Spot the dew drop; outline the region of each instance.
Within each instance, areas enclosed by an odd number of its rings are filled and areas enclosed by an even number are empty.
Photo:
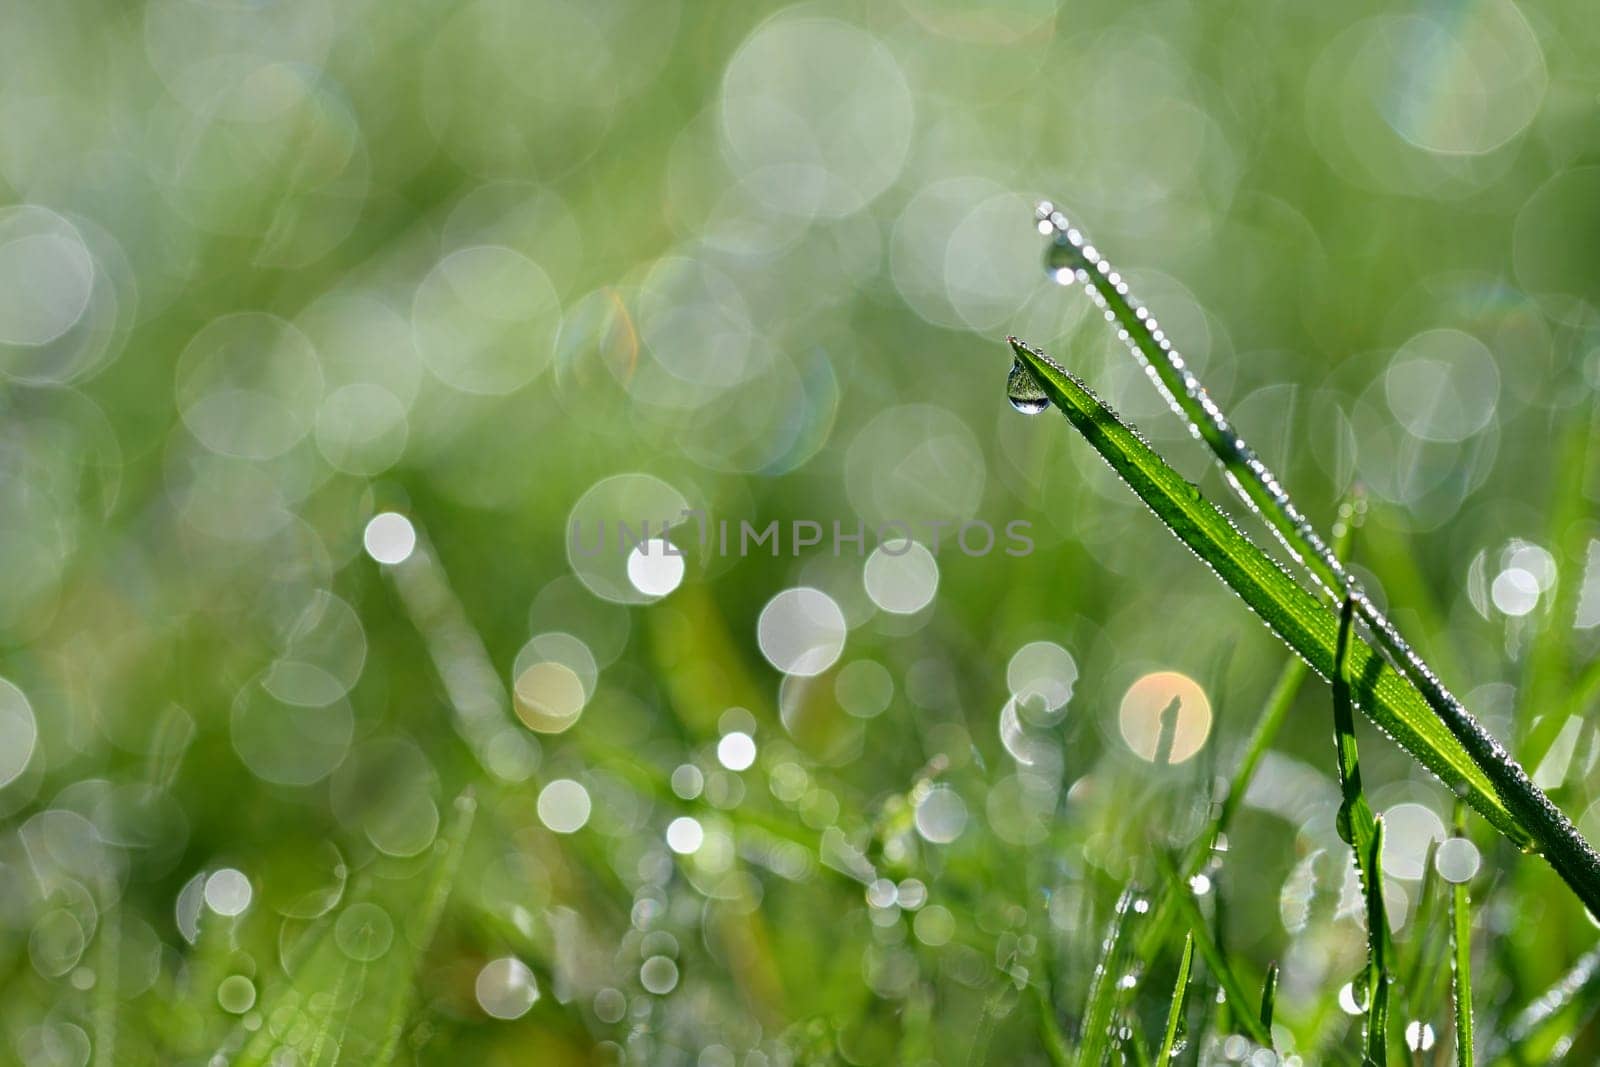
[[[1050,405],[1050,400],[1036,379],[1019,359],[1014,362],[1007,379],[1007,397],[1013,408],[1024,414],[1033,415],[1045,411]]]

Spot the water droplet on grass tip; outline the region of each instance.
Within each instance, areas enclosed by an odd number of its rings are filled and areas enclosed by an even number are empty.
[[[1019,359],[1014,361],[1007,380],[1007,397],[1013,408],[1024,414],[1033,415],[1045,411],[1050,405],[1050,400],[1037,380],[1024,364]]]

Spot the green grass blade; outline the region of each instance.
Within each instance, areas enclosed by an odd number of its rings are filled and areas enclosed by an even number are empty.
[[[1388,1063],[1387,1049],[1388,1009],[1389,1005],[1388,950],[1389,934],[1382,885],[1381,853],[1384,833],[1382,820],[1376,818],[1370,845],[1366,853],[1367,882],[1366,895],[1369,956],[1367,974],[1366,1054],[1369,1063],[1382,1067]]]
[[[1217,840],[1227,833],[1248,792],[1260,763],[1276,737],[1308,674],[1307,662],[1292,653],[1287,659],[1264,704],[1216,815],[1205,831],[1197,837],[1181,867],[1186,879],[1199,874],[1210,857]],[[1141,958],[1150,958],[1166,939],[1169,921],[1170,901],[1163,895],[1150,923],[1145,924],[1139,936],[1137,952]],[[1359,517],[1358,493],[1341,504],[1335,549],[1341,556],[1347,550]]]
[[[1167,880],[1168,892],[1176,903],[1197,949],[1233,1007],[1232,1017],[1247,1036],[1263,1047],[1271,1047],[1270,1034],[1257,1017],[1244,1010],[1252,999],[1214,939],[1210,929],[1188,885],[1179,875],[1169,858],[1160,855],[1159,860]]]
[[[1227,832],[1244,799],[1258,766],[1280,729],[1308,673],[1305,661],[1297,657],[1290,657],[1285,663],[1269,695],[1262,714],[1258,720],[1239,765],[1230,781],[1228,792],[1221,805],[1211,837]]]
[[[402,964],[413,973],[419,971],[425,954],[432,943],[459,873],[477,809],[476,795],[469,789],[458,795],[453,803],[454,815],[444,834],[439,837],[432,871],[418,911],[410,918],[410,936],[405,940],[410,949]],[[382,1044],[373,1059],[376,1064],[391,1064],[399,1052],[406,1021],[415,998],[415,982],[405,981],[394,985],[384,1006],[378,1032],[384,1035]]]
[[[1056,1016],[1055,1007],[1045,985],[1041,983],[1033,984],[1040,1020],[1040,1038],[1051,1063],[1059,1067],[1069,1067],[1073,1060],[1070,1048]]]
[[[1344,594],[1346,572],[1306,518],[1299,512],[1277,479],[1233,427],[1165,335],[1155,318],[1129,293],[1126,283],[1094,246],[1049,202],[1039,205],[1037,215],[1042,231],[1053,236],[1046,255],[1046,268],[1060,284],[1080,283],[1097,306],[1110,313],[1131,351],[1153,376],[1168,404],[1208,446],[1229,476],[1229,481],[1253,509],[1262,516],[1287,551],[1308,570],[1318,588],[1331,597]]]
[[[1336,825],[1341,838],[1353,848],[1364,891],[1371,894],[1373,877],[1366,861],[1376,832],[1375,818],[1363,790],[1354,724],[1354,705],[1347,673],[1354,618],[1354,602],[1348,597],[1342,606],[1336,640],[1335,665],[1331,682],[1337,767],[1341,790],[1341,805],[1337,815]]]
[[[1290,656],[1268,696],[1240,763],[1229,783],[1228,790],[1212,823],[1196,838],[1182,864],[1182,872],[1186,880],[1200,873],[1206,864],[1219,837],[1226,833],[1244,798],[1260,762],[1280,728],[1308,672],[1305,662],[1296,656]],[[1137,938],[1136,951],[1140,959],[1150,959],[1166,941],[1170,925],[1172,904],[1169,897],[1162,896],[1149,922],[1143,925]]]
[[[1336,823],[1340,836],[1351,846],[1365,896],[1368,933],[1368,962],[1365,975],[1366,1033],[1366,1059],[1379,1067],[1387,1063],[1388,974],[1389,934],[1383,895],[1381,853],[1383,832],[1381,820],[1375,817],[1363,790],[1354,722],[1354,707],[1348,673],[1352,643],[1355,604],[1347,595],[1341,607],[1336,641],[1335,664],[1331,681],[1337,765],[1342,797]]]
[[[1568,819],[1528,777],[1516,761],[1461,708],[1414,654],[1397,659],[1410,666],[1402,676],[1375,651],[1363,641],[1351,644],[1350,671],[1365,682],[1355,697],[1374,722],[1449,786],[1463,793],[1468,801],[1515,844],[1541,852],[1588,908],[1600,915],[1600,858]],[[1252,542],[1078,380],[1045,355],[1012,338],[1012,347],[1045,393],[1176,536],[1214,570],[1272,630],[1324,677],[1331,677],[1337,623],[1332,614]],[[1349,594],[1368,625],[1388,624],[1360,592]]]
[[[1260,1004],[1259,1018],[1262,1025],[1270,1035],[1272,1025],[1279,974],[1279,966],[1277,962],[1273,962],[1268,966],[1264,979],[1262,996]]]
[[[1517,722],[1526,739],[1518,748],[1526,765],[1537,769],[1567,721],[1571,709],[1558,698],[1569,680],[1570,638],[1579,603],[1590,528],[1583,520],[1590,506],[1583,494],[1600,424],[1600,414],[1588,411],[1569,415],[1556,472],[1556,499],[1549,513],[1547,542],[1557,558],[1557,581],[1552,601],[1543,612],[1542,626],[1535,632],[1527,657]],[[1551,709],[1535,726],[1531,718],[1539,709]]]
[[[1527,1053],[1540,1054],[1572,1032],[1572,1027],[1565,1024],[1569,1011],[1586,1000],[1592,1004],[1600,987],[1600,946],[1589,950],[1552,985],[1507,1024],[1496,1042],[1498,1046],[1483,1058],[1494,1063],[1512,1050],[1521,1050],[1525,1053],[1518,1062],[1527,1062]]]
[[[1130,1062],[1137,1067],[1151,1067],[1151,1057],[1141,1031],[1135,1026],[1130,1026],[1123,1029],[1119,1043],[1123,1053],[1124,1066]]]
[[[1037,350],[1011,338],[1014,351],[1053,402],[1155,514],[1238,595],[1255,613],[1319,674],[1332,678],[1338,620],[1183,478],[1080,381]],[[1419,694],[1362,641],[1354,641],[1349,652],[1352,674],[1373,681],[1361,704],[1374,721],[1448,785],[1465,789],[1475,808],[1521,846],[1529,837],[1503,806],[1490,782],[1431,712]]]
[[[1451,886],[1451,957],[1455,1028],[1456,1064],[1460,1067],[1473,1067],[1473,1024],[1471,978],[1471,916],[1468,883],[1462,882]]]
[[[1116,904],[1102,954],[1091,980],[1083,1014],[1079,1038],[1079,1063],[1083,1065],[1100,1065],[1110,1052],[1112,1021],[1117,991],[1117,975],[1125,949],[1129,928],[1136,911],[1134,904],[1140,895],[1131,884],[1123,891]]]
[[[1191,931],[1186,937],[1173,992],[1163,1040],[1156,1062],[1156,1067],[1168,1067],[1177,1048],[1179,1034],[1182,1028],[1187,999],[1195,945],[1194,935]]]
[[[1285,548],[1306,568],[1320,592],[1332,598],[1350,596],[1380,645],[1475,764],[1492,781],[1502,803],[1538,842],[1538,847],[1591,911],[1600,915],[1600,856],[1501,744],[1476,721],[1361,588],[1293,502],[1280,480],[1237,434],[1147,310],[1135,302],[1121,277],[1052,204],[1044,203],[1037,212],[1041,232],[1054,236],[1045,261],[1053,276],[1064,284],[1077,280],[1118,325],[1130,348],[1154,375],[1170,405],[1208,445],[1238,494],[1263,517]]]

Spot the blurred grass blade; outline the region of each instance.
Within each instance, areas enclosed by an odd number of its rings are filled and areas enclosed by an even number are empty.
[[[1549,512],[1546,541],[1556,558],[1556,584],[1544,616],[1528,650],[1516,724],[1525,739],[1518,749],[1526,766],[1537,769],[1566,724],[1572,710],[1560,697],[1569,680],[1571,639],[1580,601],[1590,528],[1583,520],[1591,507],[1584,493],[1600,427],[1600,412],[1579,409],[1566,416],[1567,425],[1555,467],[1556,498]],[[1547,712],[1535,724],[1533,717],[1542,708]]]
[[[1464,881],[1452,885],[1450,913],[1452,977],[1455,1028],[1456,1062],[1459,1067],[1473,1067],[1473,1024],[1471,978],[1471,916],[1468,883]]]
[[[1270,1034],[1272,1025],[1279,974],[1279,964],[1275,961],[1268,966],[1264,979],[1259,1015],[1261,1025]]]
[[[1498,1046],[1484,1055],[1487,1062],[1495,1062],[1514,1051],[1517,1063],[1536,1062],[1574,1029],[1565,1023],[1570,1009],[1588,1002],[1591,1007],[1600,991],[1600,946],[1589,950],[1552,985],[1507,1024],[1494,1043]]]
[[[1225,834],[1244,799],[1262,758],[1278,732],[1308,672],[1305,662],[1292,654],[1287,660],[1264,705],[1240,763],[1229,782],[1228,789],[1217,815],[1209,826],[1196,838],[1183,862],[1181,870],[1186,879],[1199,874],[1206,864],[1218,839]],[[1166,940],[1170,922],[1171,900],[1164,895],[1157,906],[1150,922],[1144,925],[1138,937],[1136,951],[1141,959],[1150,958]]]
[[[1240,531],[1081,382],[1042,353],[1012,337],[1013,350],[1054,403],[1153,512],[1232,589],[1276,633],[1320,675],[1333,677],[1337,619]],[[1354,641],[1348,653],[1353,674],[1371,680],[1371,691],[1363,693],[1362,708],[1409,752],[1450,786],[1464,789],[1475,808],[1520,846],[1529,842],[1527,833],[1501,804],[1492,785],[1449,732],[1434,717],[1416,690],[1384,663],[1364,642]]]
[[[1229,790],[1222,804],[1210,837],[1226,833],[1243,801],[1260,762],[1270,748],[1300,689],[1308,672],[1305,660],[1292,656],[1285,663],[1268,697],[1265,707],[1247,744],[1244,755],[1229,784]]]
[[[1173,992],[1163,1040],[1156,1062],[1156,1067],[1168,1067],[1178,1047],[1179,1036],[1182,1029],[1195,947],[1194,935],[1191,931],[1186,937]]]
[[[1402,636],[1391,620],[1375,605],[1296,506],[1279,479],[1234,430],[1145,307],[1137,304],[1120,276],[1052,204],[1043,203],[1037,211],[1041,232],[1054,235],[1045,263],[1058,282],[1080,281],[1094,300],[1120,328],[1120,334],[1160,386],[1170,405],[1209,447],[1235,490],[1266,522],[1287,551],[1306,568],[1318,590],[1330,598],[1351,597],[1382,648],[1477,767],[1493,783],[1501,804],[1513,813],[1551,863],[1593,913],[1600,915],[1600,856],[1538,787],[1508,751],[1476,720]]]
[[[1085,1004],[1079,1038],[1079,1065],[1097,1065],[1103,1063],[1110,1051],[1111,1026],[1117,991],[1117,978],[1132,918],[1136,913],[1135,902],[1140,898],[1137,889],[1131,883],[1119,897],[1103,946],[1103,950],[1092,977]]]
[[[1158,855],[1169,893],[1177,904],[1195,945],[1235,1011],[1231,1015],[1251,1039],[1265,1048],[1271,1045],[1270,1033],[1262,1026],[1258,1017],[1249,1013],[1247,1007],[1252,999],[1212,936],[1210,929],[1187,883],[1181,879],[1170,858]]]
[[[413,973],[420,971],[423,959],[433,941],[458,876],[477,809],[476,797],[469,788],[457,796],[452,804],[454,815],[436,849],[432,872],[419,909],[411,919],[409,935],[406,939],[407,955],[403,961]],[[394,983],[378,1029],[383,1042],[372,1061],[377,1064],[389,1064],[399,1053],[406,1022],[416,995],[415,982]]]
[[[1068,1067],[1073,1061],[1071,1051],[1056,1014],[1056,1009],[1044,982],[1033,983],[1040,1022],[1040,1039],[1051,1062],[1059,1067]]]
[[[1367,884],[1365,888],[1369,955],[1366,979],[1366,1036],[1367,1060],[1376,1067],[1387,1065],[1387,1037],[1389,994],[1388,967],[1388,950],[1389,934],[1382,885],[1381,855],[1384,832],[1382,819],[1376,819],[1369,848],[1366,853]]]

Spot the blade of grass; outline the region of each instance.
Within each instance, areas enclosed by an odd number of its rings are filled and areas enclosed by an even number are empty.
[[[1569,679],[1570,638],[1579,603],[1589,532],[1583,519],[1589,506],[1584,495],[1596,431],[1600,429],[1600,414],[1585,412],[1569,415],[1556,472],[1556,501],[1550,512],[1547,542],[1557,561],[1557,580],[1553,598],[1528,650],[1517,723],[1524,739],[1519,749],[1527,766],[1538,768],[1568,719],[1568,707],[1557,699]],[[1539,708],[1554,708],[1535,725],[1531,717]]]
[[[1270,1036],[1275,1006],[1276,994],[1279,976],[1279,964],[1275,961],[1268,966],[1263,983],[1263,990],[1260,1005],[1259,1017],[1262,1026]]]
[[[409,951],[404,963],[413,972],[420,971],[423,958],[431,945],[460,870],[467,840],[470,834],[477,808],[472,789],[460,793],[453,802],[454,816],[445,833],[440,836],[432,872],[406,943]],[[383,1012],[383,1020],[378,1031],[384,1035],[383,1042],[373,1061],[377,1064],[389,1064],[398,1056],[407,1018],[415,997],[415,983],[407,981],[395,984]]]
[[[1424,853],[1422,882],[1416,893],[1416,904],[1408,923],[1413,934],[1395,953],[1393,969],[1406,1018],[1416,1020],[1432,1017],[1438,1000],[1436,976],[1439,964],[1449,953],[1438,945],[1435,917],[1440,879],[1436,861],[1439,841],[1431,838]],[[1447,928],[1442,934],[1448,940],[1449,932]]]
[[[1367,991],[1366,1044],[1367,1061],[1375,1067],[1384,1067],[1388,1061],[1387,1031],[1389,1002],[1388,951],[1389,935],[1382,886],[1381,854],[1384,832],[1382,818],[1376,818],[1367,857],[1368,881],[1366,893],[1369,957],[1366,980]]]
[[[1351,846],[1365,896],[1368,933],[1368,960],[1365,977],[1366,1033],[1366,1061],[1381,1067],[1387,1062],[1388,983],[1387,979],[1389,934],[1383,898],[1381,866],[1382,823],[1373,813],[1363,790],[1354,721],[1354,707],[1348,673],[1354,617],[1354,600],[1347,596],[1341,604],[1333,674],[1331,682],[1337,764],[1342,799],[1335,824],[1342,839]]]
[[[1197,949],[1221,987],[1231,1005],[1242,1009],[1253,1000],[1217,945],[1204,916],[1187,883],[1181,879],[1170,858],[1159,854],[1158,859],[1167,882],[1169,895],[1175,900]],[[1265,1048],[1271,1045],[1270,1033],[1262,1025],[1258,1017],[1245,1010],[1237,1010],[1231,1014],[1241,1029],[1255,1042]]]
[[[112,1067],[116,1062],[121,944],[123,919],[119,901],[109,905],[101,917],[98,938],[97,980],[95,985],[92,1018],[94,1029],[94,1067]],[[108,893],[106,898],[115,901],[115,897]]]
[[[1049,202],[1039,204],[1036,215],[1041,233],[1053,238],[1045,256],[1047,269],[1059,284],[1080,283],[1096,306],[1109,313],[1119,328],[1119,335],[1152,377],[1167,403],[1210,448],[1222,466],[1233,488],[1265,519],[1286,550],[1308,570],[1319,589],[1330,594],[1343,592],[1343,568],[1306,518],[1298,511],[1276,478],[1232,426],[1167,338],[1154,317],[1133,298],[1125,281],[1091,243]]]
[[[1168,1067],[1176,1050],[1183,1022],[1195,947],[1194,935],[1191,931],[1186,937],[1173,992],[1163,1039],[1156,1062],[1156,1067]]]
[[[1079,1037],[1079,1064],[1099,1066],[1110,1052],[1111,1025],[1117,990],[1117,974],[1139,894],[1131,883],[1119,897],[1087,995]]]
[[[1154,513],[1240,597],[1295,652],[1323,677],[1333,677],[1337,620],[1240,531],[1081,382],[1041,352],[1013,338],[1010,345],[1053,402]],[[1376,723],[1450,786],[1464,786],[1475,807],[1516,842],[1524,845],[1528,837],[1501,804],[1491,784],[1429,712],[1419,695],[1362,641],[1353,641],[1349,654],[1352,671],[1364,678],[1371,669],[1376,679],[1362,706]]]
[[[1331,677],[1336,622],[1332,614],[1236,528],[1227,517],[1178,474],[1077,379],[1044,354],[1012,338],[1012,348],[1049,397],[1103,457],[1170,529],[1227,583],[1265,623],[1324,677]],[[1473,806],[1520,848],[1538,850],[1592,912],[1600,915],[1600,859],[1562,812],[1537,788],[1504,749],[1472,722],[1490,750],[1470,749],[1412,673],[1400,674],[1362,640],[1350,647],[1351,672],[1371,682],[1356,694],[1364,711],[1422,764],[1466,797]],[[1349,595],[1370,624],[1361,594]]]
[[[1120,1046],[1123,1050],[1125,1064],[1130,1062],[1137,1067],[1151,1067],[1151,1058],[1142,1034],[1137,1027],[1129,1026],[1124,1029],[1120,1042]]]
[[[1257,718],[1255,726],[1229,784],[1217,814],[1205,831],[1196,838],[1181,868],[1185,878],[1191,879],[1201,872],[1219,840],[1227,833],[1246,796],[1262,759],[1271,746],[1308,674],[1306,661],[1292,653],[1287,659]],[[1137,947],[1138,958],[1147,959],[1154,955],[1167,936],[1170,900],[1163,895],[1151,921],[1142,928]],[[1342,557],[1347,550],[1363,509],[1360,492],[1356,490],[1341,503],[1338,523],[1335,528],[1335,551]]]
[[[1553,1036],[1569,1033],[1569,1028],[1559,1024],[1560,1018],[1586,995],[1600,987],[1600,946],[1588,951],[1552,985],[1506,1025],[1498,1043],[1499,1047],[1484,1056],[1487,1061],[1494,1062],[1514,1050],[1531,1044],[1548,1045]]]
[[[1271,745],[1289,712],[1308,672],[1306,661],[1292,656],[1285,663],[1269,695],[1262,715],[1258,720],[1240,763],[1229,783],[1228,792],[1221,805],[1210,838],[1226,833],[1243,801],[1260,762]]]
[[[1552,864],[1594,914],[1600,914],[1600,856],[1538,787],[1508,751],[1473,717],[1367,595],[1295,505],[1278,478],[1233,429],[1148,311],[1131,297],[1127,284],[1053,205],[1044,202],[1037,211],[1040,232],[1054,237],[1045,261],[1055,279],[1063,284],[1077,280],[1120,327],[1119,334],[1152,374],[1173,409],[1210,448],[1236,493],[1262,517],[1289,553],[1305,567],[1319,591],[1331,599],[1350,596],[1381,647],[1471,759],[1493,783],[1502,805],[1513,813]]]
[[[1454,1007],[1456,1062],[1459,1067],[1473,1067],[1473,1025],[1471,979],[1471,916],[1468,883],[1463,881],[1451,886],[1450,912],[1452,988]],[[1461,813],[1457,812],[1457,831],[1460,831]]]
[[[1044,983],[1032,983],[1040,1018],[1040,1038],[1051,1063],[1059,1067],[1068,1067],[1074,1061],[1065,1036],[1061,1029],[1050,995]]]
[[[1373,873],[1369,868],[1367,859],[1376,829],[1376,821],[1363,789],[1354,723],[1354,706],[1347,672],[1353,625],[1353,602],[1347,597],[1341,609],[1336,641],[1335,666],[1331,682],[1337,766],[1342,798],[1336,824],[1341,838],[1352,847],[1365,892],[1371,894]]]
[[[1305,661],[1291,654],[1270,692],[1239,765],[1230,781],[1217,815],[1209,826],[1195,840],[1180,868],[1186,879],[1192,878],[1201,872],[1219,839],[1226,833],[1244,798],[1260,762],[1282,724],[1308,672]],[[1141,928],[1136,949],[1139,958],[1149,959],[1167,939],[1171,908],[1170,899],[1162,896],[1150,921]]]

